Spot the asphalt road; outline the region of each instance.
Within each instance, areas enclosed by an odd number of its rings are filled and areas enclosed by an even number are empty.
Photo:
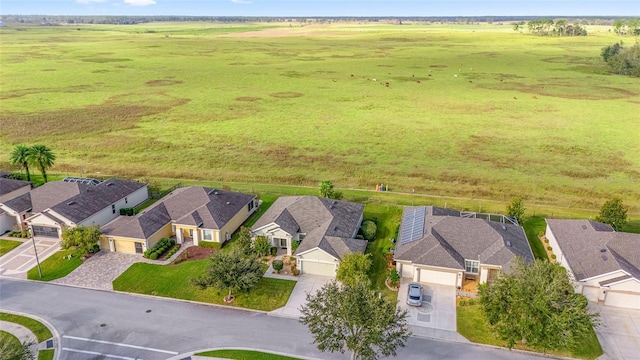
[[[0,278],[0,309],[36,315],[52,324],[61,337],[61,359],[79,360],[96,359],[142,359],[147,360],[166,359],[197,350],[224,347],[253,348],[295,355],[301,357],[319,359],[348,359],[350,354],[320,353],[312,343],[312,338],[305,326],[292,319],[277,317],[257,312],[232,309],[159,298],[77,288],[51,284]],[[531,355],[469,344],[443,342],[413,337],[409,340],[406,347],[399,351],[398,358],[422,360],[437,359],[509,360],[530,359],[541,359]]]

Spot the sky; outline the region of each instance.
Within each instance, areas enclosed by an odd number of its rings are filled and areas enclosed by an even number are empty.
[[[358,16],[364,17],[371,16],[640,16],[640,0],[494,0],[490,1],[478,0],[0,0],[0,15],[16,14],[35,15],[158,15],[221,16]]]

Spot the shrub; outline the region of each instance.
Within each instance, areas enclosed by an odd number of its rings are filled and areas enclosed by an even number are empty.
[[[392,269],[389,273],[390,284],[393,286],[397,286],[398,285],[400,281],[400,277],[398,272],[396,269]]]
[[[547,250],[552,251],[552,247],[550,245],[549,247],[548,245]]]
[[[274,246],[273,245],[270,249],[270,253],[272,256],[276,256],[277,254],[277,252],[278,248]]]
[[[268,254],[270,250],[271,246],[268,239],[266,237],[262,236],[258,236],[254,241],[253,246],[254,251],[260,256],[263,256]]]
[[[538,237],[543,237],[545,235],[544,230],[543,232],[542,230],[538,232]]]
[[[366,240],[371,241],[375,239],[376,234],[377,230],[377,226],[375,222],[370,220],[364,220],[361,227],[363,236]]]
[[[280,273],[284,266],[284,264],[282,260],[274,260],[272,263],[272,265],[273,269],[277,271],[277,273]]]
[[[157,260],[158,258],[158,254],[157,252],[154,252],[148,257],[152,260]]]
[[[548,244],[549,242],[549,240],[545,238],[544,241],[544,242]]]
[[[292,268],[292,273],[294,276],[298,276],[300,274],[300,270],[296,268],[294,268],[293,270]]]
[[[96,253],[100,251],[100,247],[99,244],[94,244],[93,247],[93,252]]]
[[[557,258],[555,254],[553,254],[552,253],[551,258],[555,260]]]
[[[171,239],[169,241],[170,246],[176,245],[174,244],[176,243],[175,240]]]

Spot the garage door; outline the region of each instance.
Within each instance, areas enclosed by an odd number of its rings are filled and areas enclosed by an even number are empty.
[[[323,263],[308,261],[300,261],[302,266],[301,267],[301,272],[303,273],[319,275],[328,276],[335,276],[335,270],[336,266],[333,264]]]
[[[34,226],[32,227],[34,235],[35,236],[51,237],[58,238],[58,229],[54,227],[40,226]]]
[[[452,273],[421,269],[420,268],[419,281],[423,283],[429,283],[445,285],[456,286],[457,280],[457,273]]]
[[[609,291],[606,295],[605,301],[605,305],[609,306],[620,307],[635,309],[640,309],[640,294],[620,293]]]

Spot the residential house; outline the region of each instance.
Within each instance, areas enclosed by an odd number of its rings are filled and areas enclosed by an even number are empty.
[[[13,199],[29,192],[31,189],[32,184],[26,181],[16,180],[0,176],[0,234],[3,234],[8,231],[11,231],[16,224],[15,216],[7,210],[2,207],[2,204]]]
[[[356,252],[364,253],[368,241],[355,239],[363,219],[364,205],[351,202],[335,200],[313,196],[290,196],[278,198],[273,204],[252,227],[252,237],[263,236],[267,237],[272,245],[286,250],[288,255],[295,255],[301,272],[328,276],[335,276],[337,266],[344,255]],[[293,242],[299,242],[297,249],[293,251]]]
[[[508,221],[501,222],[469,217],[462,217],[459,211],[430,206],[404,207],[394,256],[397,270],[403,278],[408,278],[412,281],[462,287],[464,278],[477,280],[481,283],[490,282],[502,271],[508,273],[518,256],[528,262],[535,261],[523,228]]]
[[[117,217],[121,208],[133,207],[145,201],[148,197],[147,185],[139,182],[114,179],[110,179],[105,181],[92,184],[64,181],[47,183],[29,193],[29,198],[15,199],[17,204],[10,204],[14,209],[23,211],[30,206],[31,210],[25,210],[32,214],[24,220],[31,228],[34,236],[60,238],[64,227],[74,227],[80,225],[88,226],[95,225],[102,226]]]
[[[180,244],[187,240],[192,241],[194,245],[198,245],[202,242],[212,242],[223,243],[231,238],[232,234],[256,211],[258,204],[257,196],[242,193],[195,186],[176,189],[151,206],[135,216],[121,216],[102,227],[101,248],[116,251],[130,253],[142,253],[147,249],[153,247],[161,238],[175,236],[176,242]]]
[[[585,295],[589,301],[596,301],[604,305],[636,309],[640,309],[640,234],[615,232],[610,225],[588,220],[571,220],[547,219],[546,236],[559,264],[566,268],[576,292]]]

